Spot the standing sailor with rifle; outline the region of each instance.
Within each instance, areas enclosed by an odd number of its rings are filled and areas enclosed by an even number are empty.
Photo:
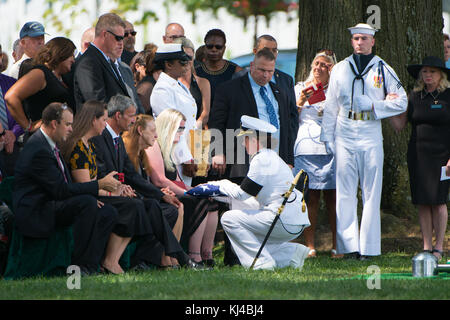
[[[359,24],[349,29],[352,36],[351,41],[354,53],[334,66],[330,78],[327,97],[325,104],[322,125],[321,141],[325,142],[328,153],[334,153],[336,158],[336,169],[337,251],[364,260],[381,254],[381,240],[380,207],[383,172],[383,143],[381,119],[394,116],[407,111],[407,96],[394,70],[379,57],[371,52],[375,42],[374,35],[377,30],[366,24]],[[357,207],[358,179],[362,190],[363,208],[360,232],[358,228]]]
[[[310,225],[307,211],[302,192],[290,186],[294,178],[290,168],[266,143],[277,130],[274,126],[261,119],[247,116],[241,116],[241,131],[238,136],[244,136],[243,144],[251,159],[248,173],[242,182],[240,186],[227,180],[213,181],[208,183],[219,187],[221,192],[230,197],[241,201],[254,200],[255,207],[250,209],[232,210],[225,212],[221,219],[221,223],[242,266],[247,268],[251,266],[257,269],[271,269],[291,266],[295,268],[301,269],[310,249],[302,244],[288,242],[299,236],[304,229]],[[257,261],[254,257],[260,257]]]

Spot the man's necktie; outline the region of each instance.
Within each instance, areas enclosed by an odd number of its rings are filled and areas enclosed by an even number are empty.
[[[3,129],[8,130],[8,120],[6,110],[6,104],[4,100],[1,88],[0,89],[0,121],[3,127]]]
[[[264,87],[260,87],[260,94],[266,104],[267,113],[268,113],[270,121],[271,124],[274,125],[277,129],[279,128],[277,116],[275,112],[275,110],[272,103],[268,97],[266,93],[266,90],[268,90]]]
[[[118,80],[123,82],[121,75],[118,69],[116,64],[111,60],[109,60],[112,67],[113,71],[115,75]]]
[[[54,152],[54,153],[58,163],[58,165],[64,177],[64,179],[66,183],[68,182],[66,177],[64,167],[60,157],[60,153],[58,148],[55,145]]]
[[[119,138],[121,137],[115,137],[114,139],[113,137],[115,152],[116,150],[116,155],[118,158],[119,144]]]

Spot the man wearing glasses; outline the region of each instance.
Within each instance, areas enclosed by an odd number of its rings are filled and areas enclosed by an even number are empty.
[[[165,35],[163,36],[163,40],[164,44],[173,43],[175,39],[185,37],[185,34],[184,29],[180,24],[176,23],[171,23],[169,24],[168,24],[165,30]]]
[[[124,46],[124,41],[126,25],[124,21],[118,16],[112,13],[107,13],[100,17],[95,28],[95,36],[94,40],[85,52],[76,63],[74,69],[74,94],[76,105],[76,109],[79,110],[85,101],[92,100],[101,101],[107,103],[113,95],[120,94],[129,96],[129,92],[125,84],[117,64],[117,58],[121,56]]]
[[[125,21],[126,29],[125,27],[124,40],[124,44],[123,42],[124,49],[121,56],[121,60],[128,65],[129,65],[133,57],[138,53],[135,49],[136,36],[137,32],[134,30],[134,26],[129,21]]]

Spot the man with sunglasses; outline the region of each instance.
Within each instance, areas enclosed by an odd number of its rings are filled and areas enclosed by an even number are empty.
[[[292,132],[298,132],[298,115],[294,87],[294,81],[292,77],[288,74],[276,68],[270,81],[274,83],[282,90],[288,95],[290,101],[291,121]],[[277,41],[272,35],[265,34],[258,37],[252,53],[256,54],[263,49],[266,48],[272,52],[276,61],[278,54]],[[232,78],[234,79],[241,76],[245,75],[250,69],[248,68],[234,74]]]
[[[192,162],[193,158],[187,143],[190,130],[196,129],[197,109],[196,101],[188,89],[177,79],[183,76],[188,72],[189,62],[192,58],[185,53],[181,44],[170,43],[158,47],[154,60],[157,68],[163,70],[159,76],[158,80],[153,89],[150,99],[150,104],[153,110],[154,116],[158,116],[163,110],[171,108],[180,111],[186,118],[186,130],[176,147],[174,151],[174,163],[177,164],[177,168],[183,181],[187,185],[191,185],[192,179],[197,169],[197,165]]]
[[[124,49],[121,56],[121,61],[129,65],[134,56],[138,53],[135,49],[136,36],[137,32],[134,30],[134,26],[128,21],[124,21],[126,26],[125,30],[123,43],[124,47]]]
[[[74,96],[77,110],[82,107],[83,103],[89,100],[95,100],[107,103],[113,95],[120,94],[130,96],[129,91],[126,86],[121,73],[118,67],[117,60],[122,54],[124,43],[126,25],[120,17],[112,13],[108,13],[100,16],[95,28],[95,36],[94,40],[73,67],[74,71]]]
[[[407,107],[407,96],[394,70],[372,51],[375,41],[374,35],[377,30],[367,24],[362,23],[348,29],[351,34],[351,43],[354,50],[352,55],[335,65],[331,72],[325,105],[322,124],[321,141],[325,142],[327,153],[335,154],[336,168],[337,253],[364,260],[381,254],[381,235],[380,208],[383,173],[383,141],[381,119],[387,118],[405,112]],[[359,231],[357,212],[357,200],[358,182],[361,188],[363,203],[361,225]]]

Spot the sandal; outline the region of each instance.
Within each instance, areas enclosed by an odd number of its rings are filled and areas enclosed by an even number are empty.
[[[309,253],[307,257],[308,258],[316,258],[316,254],[317,254],[315,249],[310,249]]]
[[[441,251],[437,249],[434,249],[431,251],[432,253],[438,260],[439,262],[442,259],[443,255],[443,251]],[[435,254],[436,252],[439,256],[439,257]]]
[[[342,254],[337,254],[337,251],[334,249],[333,249],[329,252],[331,252],[331,258],[335,259],[339,259],[344,257],[344,255]]]

